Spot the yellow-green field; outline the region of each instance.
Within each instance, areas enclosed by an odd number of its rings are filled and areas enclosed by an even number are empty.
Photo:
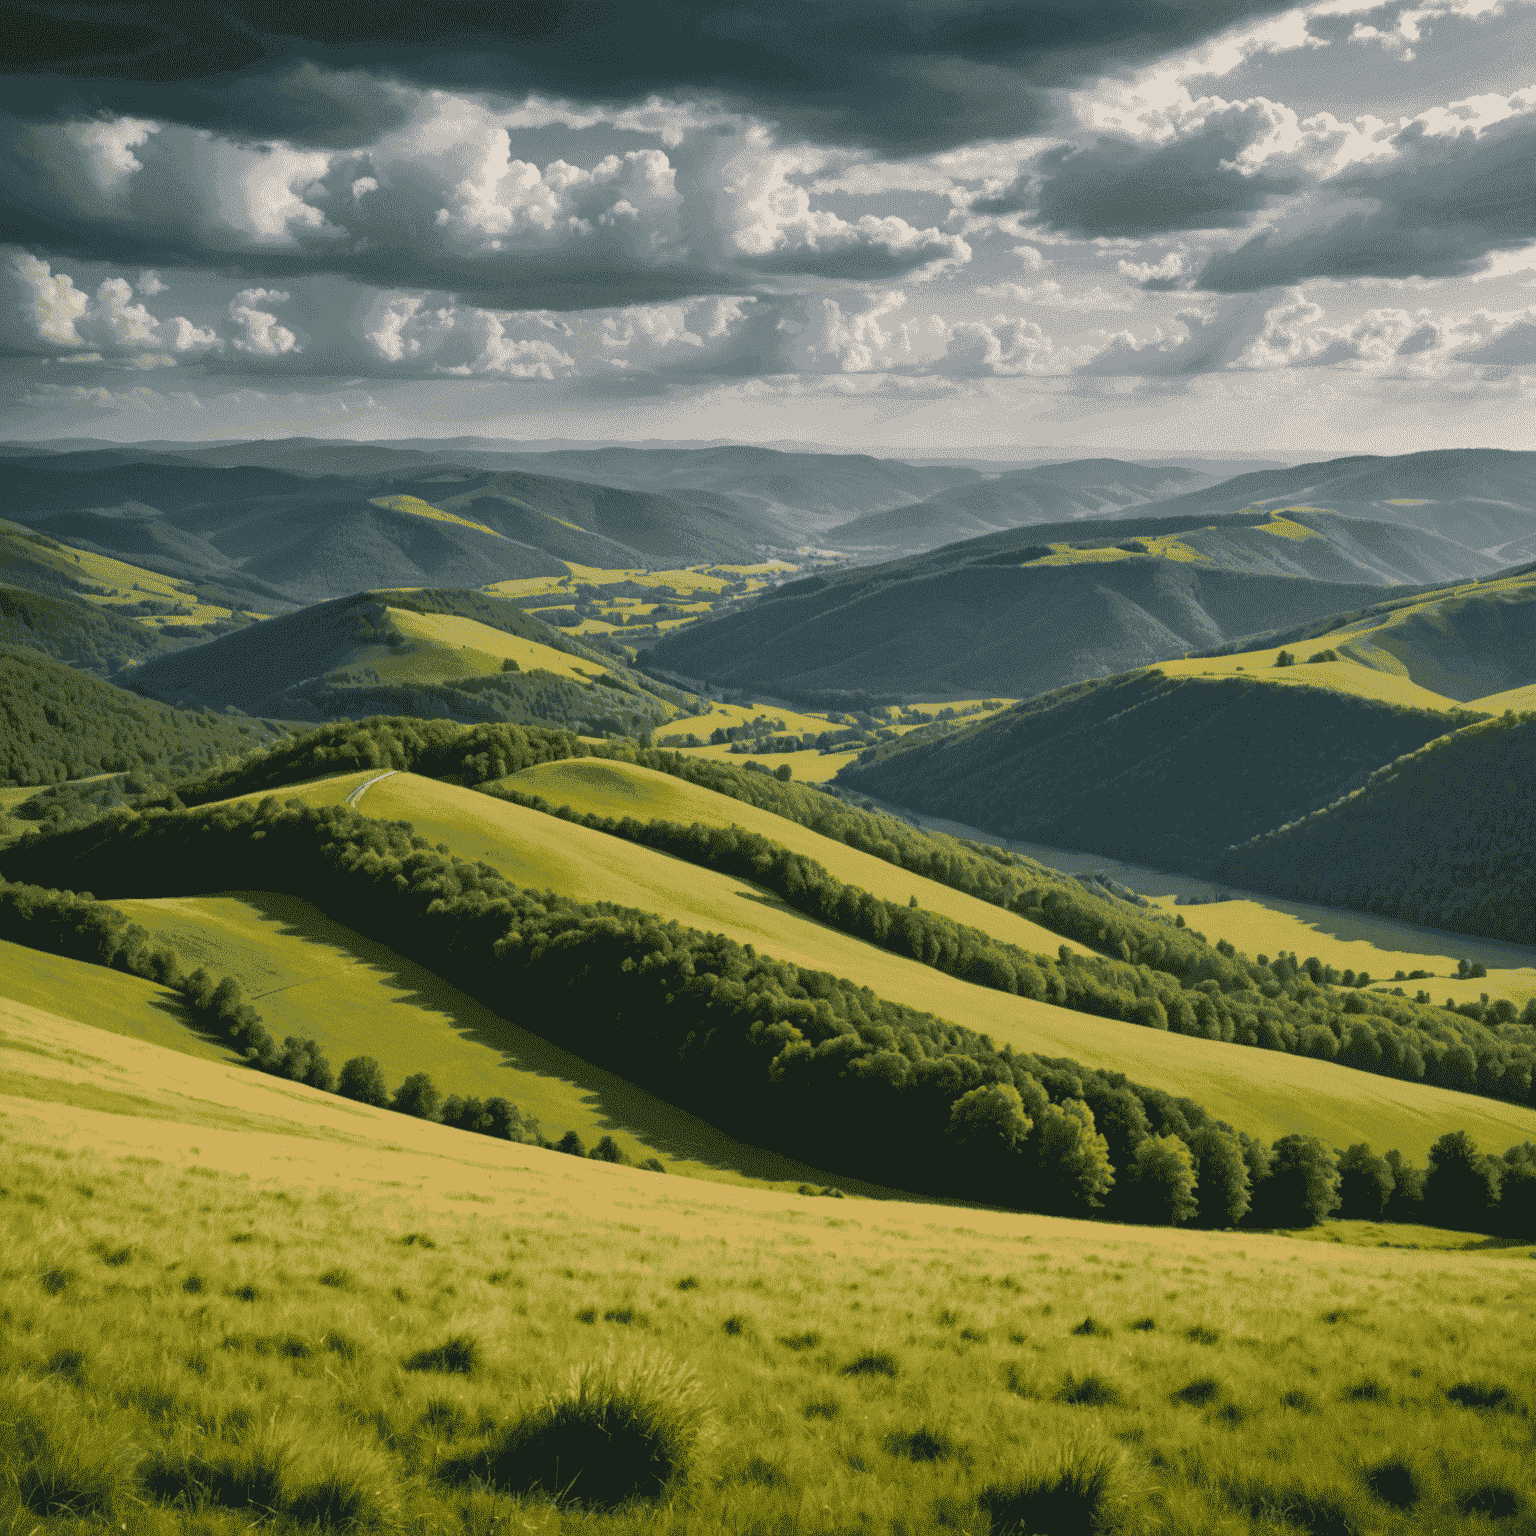
[[[835,879],[902,905],[915,895],[920,906],[1034,952],[1054,953],[1063,941],[1059,935],[1016,914],[865,853],[769,812],[666,774],[627,763],[588,758],[545,763],[499,781],[526,793],[539,795],[555,807],[566,806],[605,818],[667,821],[716,827],[738,826],[819,862]],[[1070,940],[1067,947],[1077,953],[1091,952]]]
[[[1280,647],[1217,657],[1181,659],[1157,663],[1155,670],[1170,677],[1245,675],[1276,686],[1307,686],[1415,709],[1439,711],[1482,707],[1476,704],[1464,706],[1413,681],[1411,677],[1376,668],[1352,659],[1310,663],[1304,658],[1328,647],[1333,638],[1293,643],[1289,649],[1298,657],[1296,666],[1276,667]],[[1446,729],[1455,729],[1455,722],[1448,719]]]
[[[742,762],[752,754],[733,753],[729,744],[708,744],[707,738],[714,730],[746,725],[758,718],[784,721],[783,728],[774,730],[773,735],[815,733],[837,728],[829,718],[829,712],[801,711],[791,707],[755,703],[735,704],[716,702],[701,716],[682,716],[654,731],[654,744],[677,748],[690,755]],[[843,767],[856,759],[862,748],[855,746],[847,751],[823,753],[815,748],[761,755],[763,763],[772,768],[787,765],[795,782],[814,784],[830,782]],[[976,709],[962,723],[974,724],[1018,701],[993,699],[921,703],[910,706],[935,718],[942,709]],[[921,727],[899,723],[895,709],[875,712],[876,721],[899,736]],[[702,747],[678,747],[678,741],[690,734],[706,739]]]
[[[1350,1070],[1330,1063],[1162,1032],[1076,1013],[968,983],[818,924],[758,888],[644,848],[461,788],[397,772],[371,785],[356,806],[365,816],[409,820],[421,836],[470,861],[483,860],[516,885],[659,912],[699,930],[719,932],[777,958],[849,978],[882,996],[987,1034],[998,1045],[1125,1073],[1138,1082],[1190,1097],[1233,1126],[1269,1142],[1291,1132],[1312,1134],[1341,1147],[1362,1139],[1419,1160],[1446,1130],[1467,1129],[1484,1147],[1499,1150],[1536,1135],[1536,1110]],[[355,773],[301,787],[295,793],[307,804],[336,804],[374,775]]]
[[[30,546],[31,558],[54,564],[67,577],[82,579],[106,591],[77,593],[81,599],[98,606],[131,605],[147,598],[174,601],[183,611],[167,615],[136,615],[136,621],[152,629],[168,624],[205,624],[232,617],[233,609],[205,602],[195,596],[189,583],[105,555],[65,545],[65,553],[55,558],[42,548]],[[250,617],[261,618],[267,615],[251,613]]]
[[[436,1533],[791,1536],[988,1536],[1020,1485],[1101,1470],[1102,1491],[1026,1528],[1086,1532],[1095,1513],[1115,1536],[1253,1536],[1348,1530],[1370,1536],[1528,1529],[1533,1272],[1529,1247],[1471,1253],[1309,1244],[1278,1236],[1151,1231],[885,1200],[831,1201],[669,1178],[476,1137],[65,1022],[5,1014],[0,1102],[7,1199],[0,1200],[0,1524],[18,1536],[122,1530],[145,1536],[242,1532],[253,1513],[276,1528]],[[475,1452],[552,1430],[536,1416],[551,1396],[592,1433],[589,1450],[568,1431],[559,1481],[590,1490],[629,1448],[673,1447],[661,1495],[602,1515],[507,1491],[531,1451],[486,1485],[470,1481]],[[607,1359],[609,1366],[575,1399],[569,1373]]]
[[[1392,610],[1347,624],[1335,631],[1287,646],[1297,658],[1296,667],[1275,668],[1279,646],[1227,656],[1158,664],[1167,675],[1227,675],[1240,670],[1274,683],[1308,684],[1409,706],[1439,709],[1463,708],[1488,713],[1536,706],[1536,689],[1530,685],[1474,698],[1484,662],[1478,641],[1460,636],[1455,622],[1458,605],[1470,598],[1517,603],[1536,601],[1536,579],[1529,575],[1477,579],[1434,592]],[[1327,649],[1336,650],[1340,661],[1307,664],[1306,657]]]
[[[634,1162],[659,1156],[672,1172],[739,1183],[833,1183],[828,1172],[741,1143],[488,1009],[423,968],[331,920],[301,899],[264,891],[217,896],[113,903],[178,953],[185,967],[205,966],[213,977],[233,976],[277,1042],[292,1034],[317,1040],[334,1068],[357,1054],[376,1058],[391,1088],[413,1072],[427,1070],[442,1094],[508,1098],[552,1139],[574,1129],[588,1147],[607,1133]],[[12,988],[13,974],[26,975],[26,951],[0,950],[0,992],[63,1015],[87,1006],[94,1021],[99,983],[132,980],[101,969],[40,955],[49,965],[23,988]],[[117,1032],[224,1061],[233,1057],[180,1024],[169,998],[156,998],[150,1021],[125,1008]],[[855,1181],[843,1188],[872,1189]]]
[[[372,505],[432,521],[446,522],[498,537],[494,530],[483,524],[434,506],[417,497],[403,494],[397,494],[369,499]]]

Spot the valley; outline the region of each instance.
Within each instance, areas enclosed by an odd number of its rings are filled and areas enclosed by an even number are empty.
[[[1525,1388],[1513,1371],[1536,1231],[1536,931],[1529,930],[1533,572],[1520,564],[1525,456],[1349,461],[1238,475],[1107,458],[991,469],[764,450],[398,448],[296,440],[15,454],[0,513],[0,1101],[5,1249],[0,1367],[20,1413],[0,1426],[4,1518],[234,1534],[258,1505],[285,1528],[809,1532],[1390,1532],[1382,1444],[1401,1442],[1420,1526],[1481,1532],[1524,1510]],[[598,1454],[563,1444],[576,1486],[539,1471],[535,1405],[594,1350],[609,1360],[593,1401],[639,1405]],[[145,1447],[137,1461],[103,1458],[107,1430]]]

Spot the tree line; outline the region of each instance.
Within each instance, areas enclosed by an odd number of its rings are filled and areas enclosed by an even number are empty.
[[[86,894],[0,880],[0,938],[65,958],[108,967],[149,980],[178,994],[192,1026],[229,1046],[250,1068],[357,1101],[471,1132],[609,1162],[627,1161],[611,1135],[602,1136],[589,1153],[573,1129],[554,1141],[543,1135],[538,1121],[501,1096],[442,1096],[427,1071],[412,1072],[391,1092],[377,1059],[363,1054],[349,1059],[335,1072],[316,1039],[288,1035],[279,1048],[233,976],[214,980],[204,966],[185,973],[173,949],[151,943],[149,933],[119,910]],[[665,1171],[654,1157],[639,1166]]]
[[[183,894],[242,886],[300,892],[323,911],[430,967],[506,1016],[745,1140],[884,1184],[1043,1212],[1140,1220],[1291,1225],[1319,1219],[1329,1211],[1328,1149],[1308,1138],[1282,1138],[1271,1148],[1214,1120],[1199,1105],[1074,1062],[996,1050],[984,1035],[884,999],[843,979],[763,956],[722,936],[702,934],[644,912],[517,889],[489,868],[438,855],[404,823],[373,822],[342,806],[311,809],[269,798],[195,811],[114,814],[86,829],[49,838],[51,868],[109,893]]]
[[[1531,1102],[1536,1042],[1536,999],[1518,1022],[1509,1003],[1509,1028],[1490,1027],[1479,1019],[1353,988],[1340,992],[1340,973],[1284,954],[1266,966],[1247,967],[1230,944],[1213,948],[1194,938],[1177,946],[1159,945],[1160,965],[1076,954],[1063,944],[1055,957],[1030,952],[915,905],[907,908],[836,880],[817,862],[745,829],[608,818],[552,805],[505,782],[480,786],[484,792],[762,886],[801,912],[859,939],[982,986],[1098,1016],[1181,1033],[1331,1060],[1362,1070],[1523,1103]],[[1042,917],[1065,902],[1053,891],[1039,899]],[[1102,926],[1094,933],[1101,947],[1110,941]],[[1034,906],[1015,905],[1027,918],[1036,915]]]

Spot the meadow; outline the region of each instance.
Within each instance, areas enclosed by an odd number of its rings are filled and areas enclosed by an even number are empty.
[[[888,1200],[831,1201],[670,1178],[455,1132],[7,1005],[3,1020],[0,1395],[0,1521],[8,1532],[234,1533],[250,1527],[437,1532],[735,1533],[739,1536],[1112,1531],[1160,1536],[1517,1531],[1529,1515],[1532,1247],[1493,1246],[1470,1252],[1308,1243],[1281,1235],[1172,1233]],[[1336,1223],[1334,1237],[1376,1240]]]

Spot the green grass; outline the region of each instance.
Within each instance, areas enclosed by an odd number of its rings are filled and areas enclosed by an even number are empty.
[[[243,892],[220,896],[117,902],[119,909],[177,952],[186,967],[204,966],[215,976],[233,975],[277,1041],[290,1034],[316,1039],[335,1069],[353,1055],[372,1055],[392,1088],[413,1072],[427,1070],[442,1094],[509,1098],[553,1140],[574,1129],[589,1148],[607,1133],[635,1163],[658,1156],[672,1173],[727,1182],[795,1186],[805,1182],[883,1193],[876,1185],[850,1184],[803,1162],[747,1145],[488,1009],[434,974],[320,913],[301,899],[268,892]],[[96,975],[126,981],[100,969],[55,959],[55,986],[32,993],[38,1005],[68,1016],[94,1019],[94,1003],[77,1012],[70,987],[90,986]],[[161,1034],[124,1030],[159,1043],[230,1061],[233,1056],[171,1020]],[[9,971],[0,960],[0,993],[8,989]]]
[[[1037,1529],[1193,1536],[1352,1529],[1362,1535],[1520,1530],[1475,1511],[1511,1507],[1530,1515],[1529,1257],[1320,1246],[1276,1236],[1169,1233],[889,1202],[826,1203],[660,1177],[467,1136],[352,1106],[350,1147],[325,1139],[338,1110],[320,1094],[99,1035],[105,1064],[174,1080],[188,1101],[269,1102],[312,1135],[255,1134],[0,1098],[5,1173],[0,1201],[0,1528],[16,1532],[236,1533],[258,1514],[278,1531],[320,1528],[414,1532],[732,1533],[765,1536],[999,1531],[1022,1519]],[[626,1455],[635,1499],[606,1513],[555,1507],[551,1492],[608,1506]]]
[[[819,862],[835,879],[904,906],[914,895],[920,906],[1034,952],[1054,954],[1063,942],[1060,936],[1036,923],[923,876],[911,874],[875,856],[849,847],[778,815],[667,774],[623,762],[584,757],[542,764],[499,781],[528,794],[539,795],[555,807],[568,806],[596,816],[722,827],[736,825]],[[1085,946],[1068,941],[1068,948],[1077,953],[1090,953]]]

